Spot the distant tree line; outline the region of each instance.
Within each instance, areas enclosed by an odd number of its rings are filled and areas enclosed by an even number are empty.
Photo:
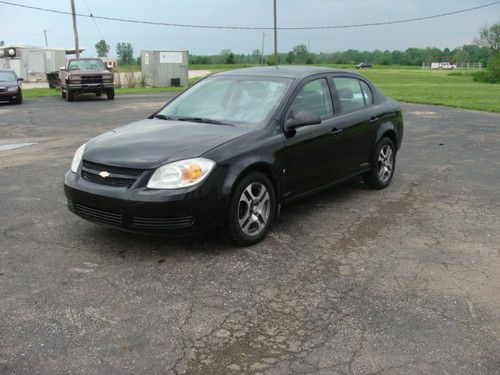
[[[302,44],[296,46],[290,51],[286,53],[279,53],[279,63],[284,64],[356,64],[364,62],[380,65],[410,65],[417,66],[434,62],[471,63],[481,63],[486,66],[492,57],[492,52],[490,48],[472,44],[453,49],[425,48],[409,48],[404,51],[396,50],[392,51],[386,50],[362,51],[351,49],[345,51],[313,53],[308,50],[306,45]],[[261,56],[260,51],[256,50],[249,54],[237,54],[228,49],[216,55],[190,55],[190,64],[257,64],[261,62]],[[274,56],[265,56],[263,63],[274,64]]]

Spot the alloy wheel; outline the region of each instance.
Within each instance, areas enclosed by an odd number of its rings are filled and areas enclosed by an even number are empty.
[[[255,236],[261,233],[265,228],[269,221],[271,210],[271,200],[269,192],[264,184],[257,182],[253,182],[244,189],[240,197],[238,205],[238,221],[241,229],[246,235]]]
[[[394,164],[394,160],[392,148],[387,144],[381,148],[378,159],[378,175],[380,182],[384,183],[391,177],[393,169]]]

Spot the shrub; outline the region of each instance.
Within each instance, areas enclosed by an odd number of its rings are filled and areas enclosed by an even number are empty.
[[[496,83],[500,83],[500,53],[497,53],[490,63],[485,71],[478,72],[474,74],[473,79],[477,82]]]

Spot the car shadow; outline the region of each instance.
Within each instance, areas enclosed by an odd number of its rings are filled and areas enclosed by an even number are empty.
[[[227,235],[219,231],[214,230],[196,235],[182,237],[174,236],[150,235],[123,231],[113,227],[86,224],[79,237],[92,239],[89,242],[89,251],[99,252],[107,251],[122,258],[133,257],[138,257],[143,260],[155,259],[160,263],[171,257],[175,257],[181,254],[188,255],[204,255],[217,256],[239,251],[239,247],[234,245]],[[361,179],[356,179],[344,183],[288,205],[281,210],[281,214],[276,225],[281,230],[286,230],[287,226],[293,222],[292,217],[308,215],[320,205],[333,204],[337,201],[344,200],[362,190],[369,190],[363,183]]]

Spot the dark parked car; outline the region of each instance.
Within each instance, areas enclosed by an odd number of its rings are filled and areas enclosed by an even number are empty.
[[[358,69],[368,68],[372,68],[374,66],[370,63],[362,63],[355,65],[355,68]]]
[[[226,228],[237,242],[244,245],[256,243],[264,237],[278,214],[282,205],[359,176],[372,188],[381,189],[389,185],[394,173],[397,151],[402,143],[403,121],[399,103],[386,97],[367,79],[353,72],[315,67],[267,67],[234,70],[213,75],[194,85],[147,119],[121,127],[92,139],[77,150],[70,169],[65,176],[65,192],[70,210],[86,219],[139,232],[190,233],[212,228]]]
[[[93,58],[80,58],[78,59],[72,59],[68,60],[66,66],[61,68],[59,76],[61,87],[61,96],[69,101],[73,101],[75,96],[84,93],[94,93],[100,97],[104,92],[109,100],[113,100],[115,95],[113,74],[106,67],[104,63],[101,59]]]
[[[15,104],[22,104],[22,90],[21,83],[23,80],[22,78],[18,78],[16,74],[13,70],[0,70],[0,101],[8,101]]]

